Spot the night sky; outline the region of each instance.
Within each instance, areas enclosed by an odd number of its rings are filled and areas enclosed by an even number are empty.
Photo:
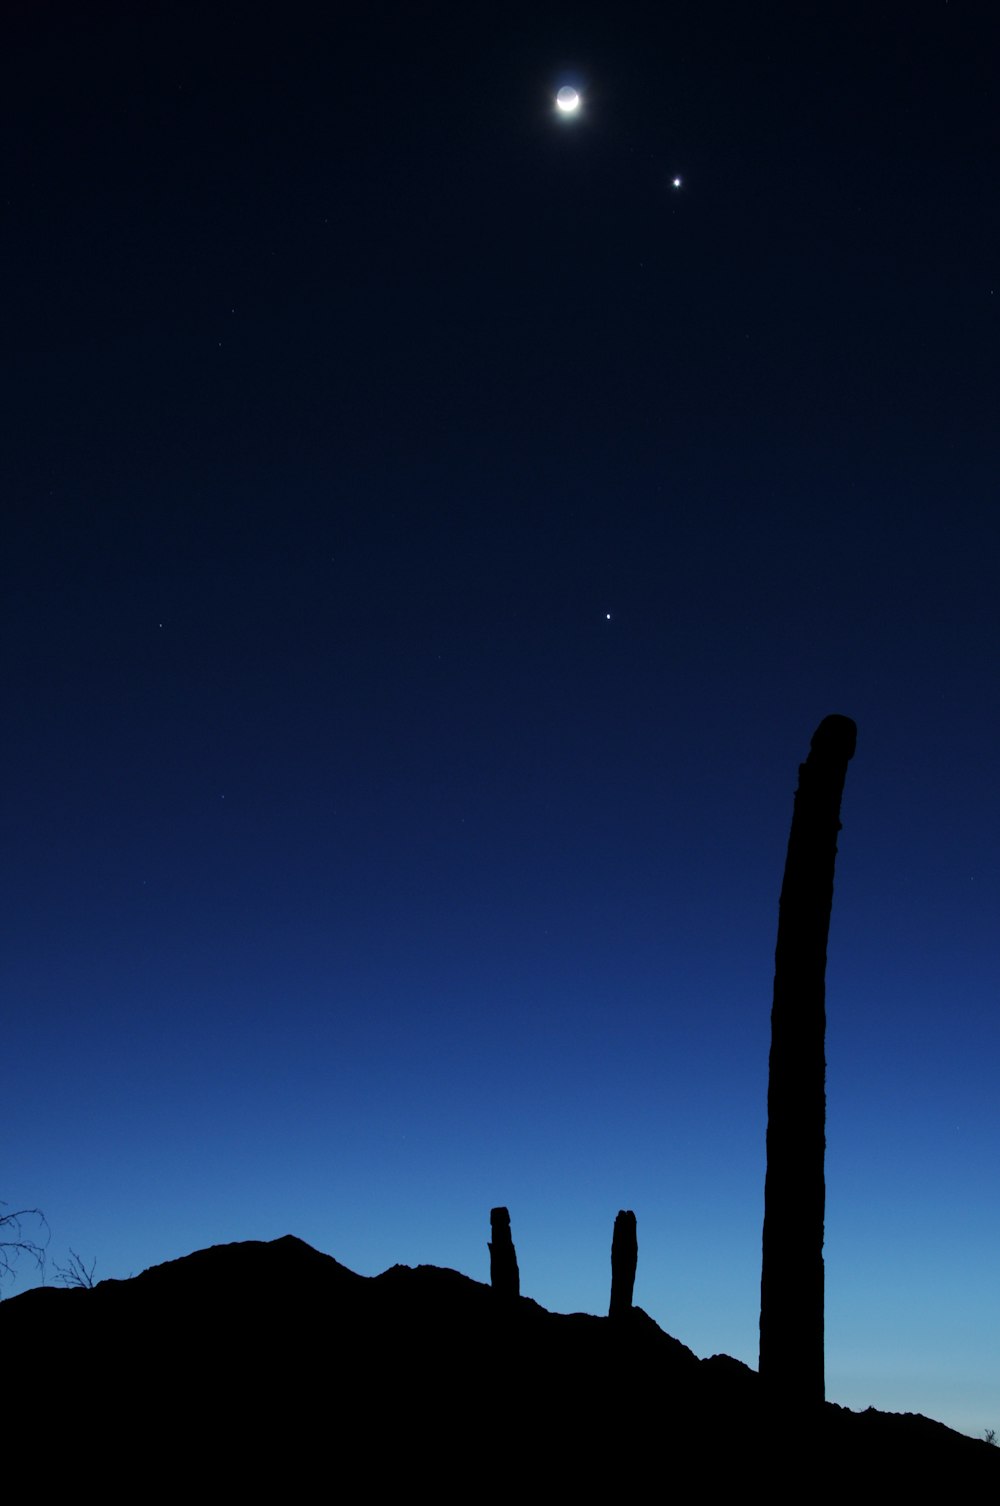
[[[722,1350],[756,1366],[770,1006],[777,905],[798,766],[826,713],[855,718],[859,745],[846,779],[827,977],[827,1396],[848,1406],[922,1411],[972,1433],[1000,1425],[998,853],[1000,153],[994,4],[674,4],[20,4],[3,20],[3,429],[4,1161],[0,1198],[47,1212],[57,1262],[73,1247],[102,1276],[123,1276],[212,1243],[295,1233],[360,1272],[430,1262],[488,1279],[489,1207],[509,1205],[524,1291],[555,1311],[606,1311],[614,1213],[634,1208],[640,1237],[636,1302],[701,1356]],[[575,115],[554,107],[564,84],[581,92]]]

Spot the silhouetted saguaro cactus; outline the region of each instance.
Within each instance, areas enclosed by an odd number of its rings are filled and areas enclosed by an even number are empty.
[[[637,1245],[636,1216],[631,1210],[620,1210],[615,1219],[611,1255],[612,1276],[609,1317],[616,1320],[626,1318],[631,1311],[637,1263]]]
[[[800,768],[779,907],[769,1068],[766,1178],[762,1254],[759,1370],[762,1378],[783,1403],[811,1404],[824,1401],[824,1283],[823,1248],[825,1201],[825,971],[841,800],[848,762],[855,751],[856,725],[844,716],[825,717],[813,737],[809,756]]]
[[[492,1239],[489,1243],[491,1283],[492,1289],[503,1297],[515,1298],[519,1296],[519,1271],[510,1226],[510,1216],[506,1207],[491,1208],[490,1219]]]

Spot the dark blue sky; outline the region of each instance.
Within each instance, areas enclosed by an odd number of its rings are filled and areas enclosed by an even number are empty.
[[[0,1197],[47,1210],[57,1259],[71,1246],[117,1277],[210,1243],[295,1232],[361,1272],[431,1261],[486,1278],[489,1206],[509,1204],[525,1290],[553,1309],[604,1310],[614,1212],[636,1209],[640,1252],[636,1300],[694,1350],[756,1360],[769,1015],[777,902],[798,765],[822,716],[840,711],[860,728],[845,795],[828,973],[827,1394],[846,1405],[921,1410],[971,1431],[1000,1424],[997,1015],[998,306],[996,16],[989,5],[387,5],[178,5],[158,17],[128,4],[12,6],[3,47],[6,436],[0,467],[4,514],[6,1166]],[[567,80],[582,90],[580,114],[557,118],[553,94]]]

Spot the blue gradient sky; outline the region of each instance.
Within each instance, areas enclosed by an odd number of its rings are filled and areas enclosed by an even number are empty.
[[[15,8],[5,62],[9,347],[4,502],[6,1156],[0,1198],[47,1210],[55,1260],[72,1248],[116,1277],[211,1243],[295,1233],[368,1275],[397,1262],[446,1264],[485,1280],[490,1205],[509,1205],[525,1291],[553,1310],[606,1309],[613,1214],[630,1206],[639,1218],[638,1303],[700,1355],[722,1350],[756,1365],[770,995],[779,890],[797,768],[823,715],[850,714],[860,730],[845,792],[828,971],[827,1395],[848,1406],[922,1411],[971,1432],[1000,1425],[997,938],[997,142],[989,8],[916,4],[875,17],[858,4],[803,18],[798,6],[442,7],[290,5],[277,23],[255,5],[136,17],[131,6]],[[568,77],[584,90],[579,119],[556,120],[551,99]]]

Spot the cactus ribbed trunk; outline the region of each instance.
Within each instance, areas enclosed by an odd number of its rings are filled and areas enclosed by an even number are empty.
[[[823,1251],[825,1204],[825,973],[841,800],[848,762],[855,751],[856,725],[844,716],[829,716],[817,727],[806,762],[800,768],[780,900],[776,951],[768,1093],[767,1156],[762,1253],[759,1371],[772,1396],[783,1405],[808,1406],[824,1401],[824,1278]]]
[[[491,1209],[490,1218],[492,1239],[489,1243],[490,1259],[491,1287],[500,1297],[513,1299],[519,1297],[519,1271],[511,1233],[509,1212],[505,1206]]]
[[[627,1318],[632,1309],[634,1286],[637,1264],[637,1240],[636,1217],[633,1211],[620,1210],[614,1222],[611,1256],[612,1276],[609,1317],[617,1321]]]

